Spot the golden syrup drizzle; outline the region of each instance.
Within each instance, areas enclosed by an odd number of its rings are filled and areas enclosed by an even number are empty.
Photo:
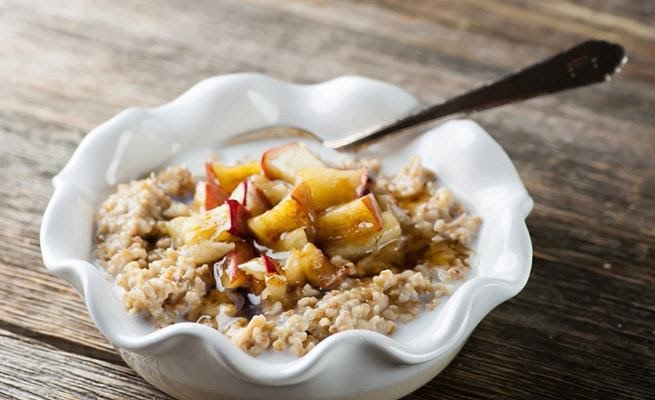
[[[454,266],[457,259],[464,261],[467,259],[470,253],[470,249],[466,246],[458,242],[450,241],[441,241],[443,242],[431,243],[419,258],[419,263],[425,263],[430,265],[449,266]]]
[[[427,190],[423,190],[420,194],[414,197],[405,199],[398,199],[398,206],[406,211],[412,216],[416,214],[416,208],[421,205],[426,203],[429,199],[430,195]]]

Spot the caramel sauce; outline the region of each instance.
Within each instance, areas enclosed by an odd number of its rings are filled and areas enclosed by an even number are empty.
[[[430,196],[427,190],[423,190],[419,195],[409,198],[405,199],[398,199],[398,206],[406,211],[411,215],[415,215],[415,211],[418,206],[427,202]]]
[[[451,241],[443,241],[436,243],[431,243],[428,247],[418,259],[418,263],[425,263],[431,265],[450,266],[454,266],[457,259],[466,260],[470,253],[470,249],[466,246],[460,243]]]

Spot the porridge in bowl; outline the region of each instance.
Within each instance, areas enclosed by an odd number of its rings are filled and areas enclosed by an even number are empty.
[[[447,188],[439,186],[435,175],[414,158],[394,176],[379,175],[380,163],[375,160],[359,160],[336,166],[317,157],[302,144],[295,143],[269,149],[258,160],[229,166],[215,161],[208,161],[201,181],[183,166],[167,168],[144,179],[120,185],[102,204],[98,211],[95,256],[124,291],[123,300],[128,312],[144,316],[160,327],[184,320],[209,325],[224,334],[241,349],[255,356],[270,348],[302,356],[327,336],[346,330],[367,329],[392,335],[398,324],[412,320],[423,310],[436,308],[441,297],[452,293],[452,282],[465,279],[469,269],[469,245],[477,233],[481,219],[469,213]]]

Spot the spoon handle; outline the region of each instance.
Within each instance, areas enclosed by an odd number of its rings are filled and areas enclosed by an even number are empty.
[[[604,41],[590,40],[579,44],[572,48],[526,68],[439,104],[423,107],[398,120],[389,124],[332,141],[326,141],[324,145],[336,149],[359,144],[407,128],[432,120],[459,113],[470,113],[540,96],[609,80],[611,75],[620,71],[620,67],[628,60],[622,46]]]

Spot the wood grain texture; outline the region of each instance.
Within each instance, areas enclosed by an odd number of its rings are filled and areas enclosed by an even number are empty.
[[[42,399],[114,399],[121,400],[133,398],[140,399],[171,399],[149,385],[143,383],[129,367],[105,362],[82,355],[65,352],[41,342],[32,340],[0,329],[0,397],[31,400]]]
[[[619,78],[606,84],[493,110],[474,116],[509,153],[537,206],[528,220],[535,252],[532,276],[522,294],[493,311],[480,325],[455,361],[438,377],[407,399],[527,398],[553,399],[648,398],[655,390],[655,157],[655,1],[532,1],[434,0],[404,1],[380,0],[357,1],[199,0],[188,5],[177,1],[71,1],[0,0],[0,183],[0,370],[0,398],[53,399],[82,398],[167,398],[131,373],[92,324],[80,299],[65,283],[44,272],[38,242],[39,220],[51,193],[50,180],[63,166],[85,133],[127,106],[156,105],[168,101],[204,77],[238,71],[260,71],[279,78],[301,82],[317,82],[346,74],[361,74],[400,85],[433,103],[591,37],[618,41],[626,46],[631,60]]]

